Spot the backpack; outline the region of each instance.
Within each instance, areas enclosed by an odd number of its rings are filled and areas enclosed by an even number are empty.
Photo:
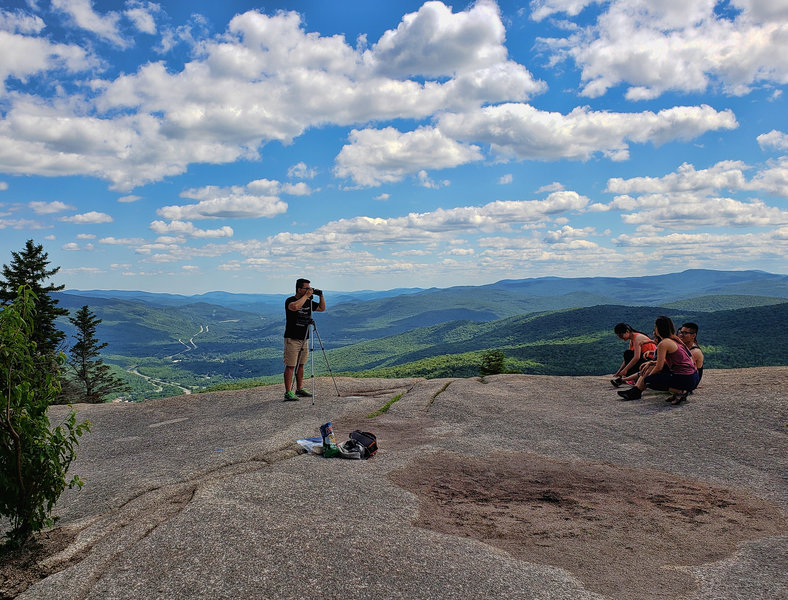
[[[335,446],[339,456],[342,458],[351,459],[362,459],[367,458],[367,453],[366,448],[359,444],[356,440],[349,439]]]
[[[373,433],[355,430],[350,433],[350,440],[353,440],[359,444],[364,450],[362,458],[368,458],[374,456],[378,449],[376,437]]]

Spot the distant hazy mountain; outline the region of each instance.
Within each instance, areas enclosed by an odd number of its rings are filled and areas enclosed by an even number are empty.
[[[558,278],[552,277],[532,279],[501,281],[486,287],[499,288],[540,296],[552,296],[579,291],[598,294],[613,299],[618,303],[630,305],[657,305],[697,296],[728,294],[758,295],[788,298],[788,276],[758,271],[723,271],[695,269],[676,273],[652,276],[615,278],[605,277],[573,278]]]
[[[458,286],[440,289],[400,288],[382,291],[364,290],[351,292],[326,290],[326,295],[332,307],[347,303],[363,303],[371,301],[382,301],[374,307],[391,307],[385,300],[412,301],[414,307],[423,307],[430,302],[442,298],[441,305],[435,310],[444,310],[446,302],[453,308],[460,308],[487,313],[492,305],[502,304],[515,300],[565,296],[572,294],[586,294],[586,299],[575,296],[584,306],[589,302],[634,305],[658,305],[699,296],[718,295],[752,295],[788,298],[788,275],[773,274],[761,271],[722,271],[696,269],[683,272],[652,276],[615,278],[609,277],[570,278],[548,277],[502,281],[480,286]],[[282,309],[283,300],[290,294],[241,294],[218,291],[189,296],[138,291],[104,290],[65,290],[63,294],[90,297],[132,300],[163,306],[179,306],[202,302],[250,312],[268,312]],[[500,316],[517,313],[514,309],[496,308],[491,311]],[[457,302],[471,305],[458,307]]]
[[[137,301],[160,306],[183,306],[199,302],[203,302],[249,312],[257,312],[266,313],[283,309],[283,303],[289,294],[252,294],[215,291],[189,296],[175,294],[120,290],[64,290],[63,294],[88,298],[112,298]],[[424,291],[420,288],[396,288],[383,291],[365,290],[350,292],[335,292],[326,290],[327,295],[333,304],[345,302],[370,300],[374,299],[411,294]]]
[[[65,290],[60,294],[90,298],[117,299],[126,300],[130,300],[165,306],[184,305],[195,301],[191,297],[177,294],[156,293],[141,291],[117,290]]]

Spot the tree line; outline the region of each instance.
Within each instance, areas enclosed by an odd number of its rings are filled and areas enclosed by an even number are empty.
[[[65,285],[57,286],[47,281],[59,271],[60,267],[49,268],[48,253],[44,252],[43,246],[28,240],[24,249],[19,252],[12,252],[11,265],[3,264],[0,286],[0,301],[4,309],[18,301],[20,295],[29,292],[33,305],[31,333],[28,342],[34,344],[37,352],[53,357],[62,352],[66,344],[65,333],[57,328],[56,319],[64,315],[75,328],[74,342],[68,350],[64,368],[57,369],[62,389],[53,403],[67,404],[78,402],[98,403],[104,401],[108,394],[128,391],[128,385],[121,379],[111,373],[109,366],[104,364],[99,354],[108,344],[100,342],[96,335],[98,326],[101,322],[86,304],[69,317],[69,311],[58,306],[58,300],[52,297],[52,293],[64,289]]]

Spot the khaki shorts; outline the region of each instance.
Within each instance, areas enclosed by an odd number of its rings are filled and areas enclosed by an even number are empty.
[[[299,340],[288,338],[284,338],[284,354],[283,361],[286,366],[296,366],[297,360],[301,365],[306,364],[309,353],[309,340]],[[301,351],[300,358],[299,357],[299,351]]]

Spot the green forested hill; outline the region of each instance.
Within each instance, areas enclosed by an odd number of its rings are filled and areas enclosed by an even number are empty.
[[[695,297],[665,304],[663,306],[680,310],[707,312],[780,304],[786,302],[785,298],[763,296],[743,295],[740,294],[736,295],[716,295]]]
[[[432,377],[477,375],[481,352],[490,349],[502,350],[508,358],[507,367],[518,372],[564,375],[586,375],[610,373],[618,367],[626,345],[611,332],[616,322],[624,321],[645,332],[650,332],[656,315],[667,314],[679,327],[683,321],[694,321],[700,325],[699,341],[705,351],[708,367],[719,368],[788,364],[785,345],[772,342],[788,335],[788,302],[777,305],[715,312],[692,312],[650,307],[601,306],[520,316],[481,324],[461,322],[415,330],[404,334],[331,351],[328,356],[333,368],[367,372],[371,376],[394,376],[415,375]]]
[[[329,307],[328,311],[316,317],[321,335],[334,344],[343,345],[397,334],[414,329],[458,320],[484,322],[521,314],[564,308],[610,303],[610,298],[590,293],[578,291],[550,297],[530,296],[499,289],[468,287],[426,291],[420,293],[361,302],[351,302]]]
[[[143,302],[100,298],[88,298],[65,294],[58,296],[59,305],[73,312],[86,303],[92,312],[102,319],[97,335],[104,342],[109,344],[108,353],[133,357],[171,357],[198,348],[211,353],[222,353],[242,350],[246,347],[259,347],[260,341],[270,334],[268,328],[274,326],[272,320],[255,314],[237,311],[220,306],[201,303],[170,307],[152,306]],[[73,328],[67,319],[60,319],[57,324],[67,335],[67,341],[71,340]]]

